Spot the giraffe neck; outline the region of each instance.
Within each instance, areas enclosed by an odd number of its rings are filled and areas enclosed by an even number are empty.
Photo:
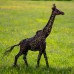
[[[52,13],[49,20],[47,24],[43,29],[43,31],[46,37],[50,34],[52,28],[53,22],[54,24],[55,16],[57,16]]]

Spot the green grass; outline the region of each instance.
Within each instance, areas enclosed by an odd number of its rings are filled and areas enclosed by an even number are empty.
[[[65,1],[60,2],[56,1],[39,1],[41,2],[35,1],[36,2],[32,1],[0,1],[0,73],[3,74],[74,74],[74,3],[70,1],[71,2]],[[18,53],[19,49],[19,47],[14,48],[14,49],[9,56],[2,57],[4,52],[6,49],[6,48],[19,42],[20,40],[34,36],[36,31],[42,29],[46,24],[51,14],[51,11],[52,5],[54,2],[57,6],[57,8],[63,11],[64,11],[65,15],[63,16],[61,15],[56,17],[51,34],[50,35],[47,39],[46,41],[47,43],[47,48],[46,50],[50,67],[48,70],[46,67],[44,57],[42,56],[40,63],[40,67],[37,69],[35,68],[37,60],[38,52],[34,52],[30,51],[29,52],[27,56],[28,61],[29,65],[29,66],[27,69],[22,58],[23,56],[20,57],[18,61],[18,63],[19,67],[15,68],[12,67],[14,60],[15,55]]]

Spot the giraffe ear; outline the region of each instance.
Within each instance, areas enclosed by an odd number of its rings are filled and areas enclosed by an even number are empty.
[[[53,4],[52,10],[55,10],[56,8],[55,4]]]

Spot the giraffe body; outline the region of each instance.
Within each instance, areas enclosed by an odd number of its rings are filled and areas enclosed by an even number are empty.
[[[64,15],[64,12],[60,11],[56,8],[55,3],[53,6],[51,15],[49,20],[48,21],[48,22],[45,27],[41,30],[37,31],[36,33],[33,37],[25,39],[19,42],[18,44],[11,46],[11,48],[4,53],[11,52],[14,47],[16,46],[20,46],[20,51],[19,52],[15,57],[14,66],[18,65],[17,64],[17,61],[20,55],[21,56],[23,53],[24,57],[23,58],[26,65],[27,67],[28,65],[28,63],[26,57],[29,49],[30,50],[35,51],[39,51],[37,62],[37,67],[39,67],[40,60],[43,53],[46,63],[46,66],[49,67],[48,61],[46,53],[46,49],[45,51],[46,47],[46,39],[49,35],[52,29],[53,23],[55,19],[56,14],[57,15],[62,15],[60,14]]]

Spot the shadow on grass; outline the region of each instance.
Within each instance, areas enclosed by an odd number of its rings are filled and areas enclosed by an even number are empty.
[[[74,74],[73,72],[74,72],[72,69],[72,68],[66,68],[68,69],[64,68],[60,69],[59,68],[55,69],[57,68],[51,68],[53,67],[48,68],[41,66],[43,67],[36,68],[31,66],[27,67],[23,65],[20,66],[16,67],[14,67],[4,66],[0,67],[0,73],[3,74]],[[73,69],[74,69],[74,68],[73,68]]]

